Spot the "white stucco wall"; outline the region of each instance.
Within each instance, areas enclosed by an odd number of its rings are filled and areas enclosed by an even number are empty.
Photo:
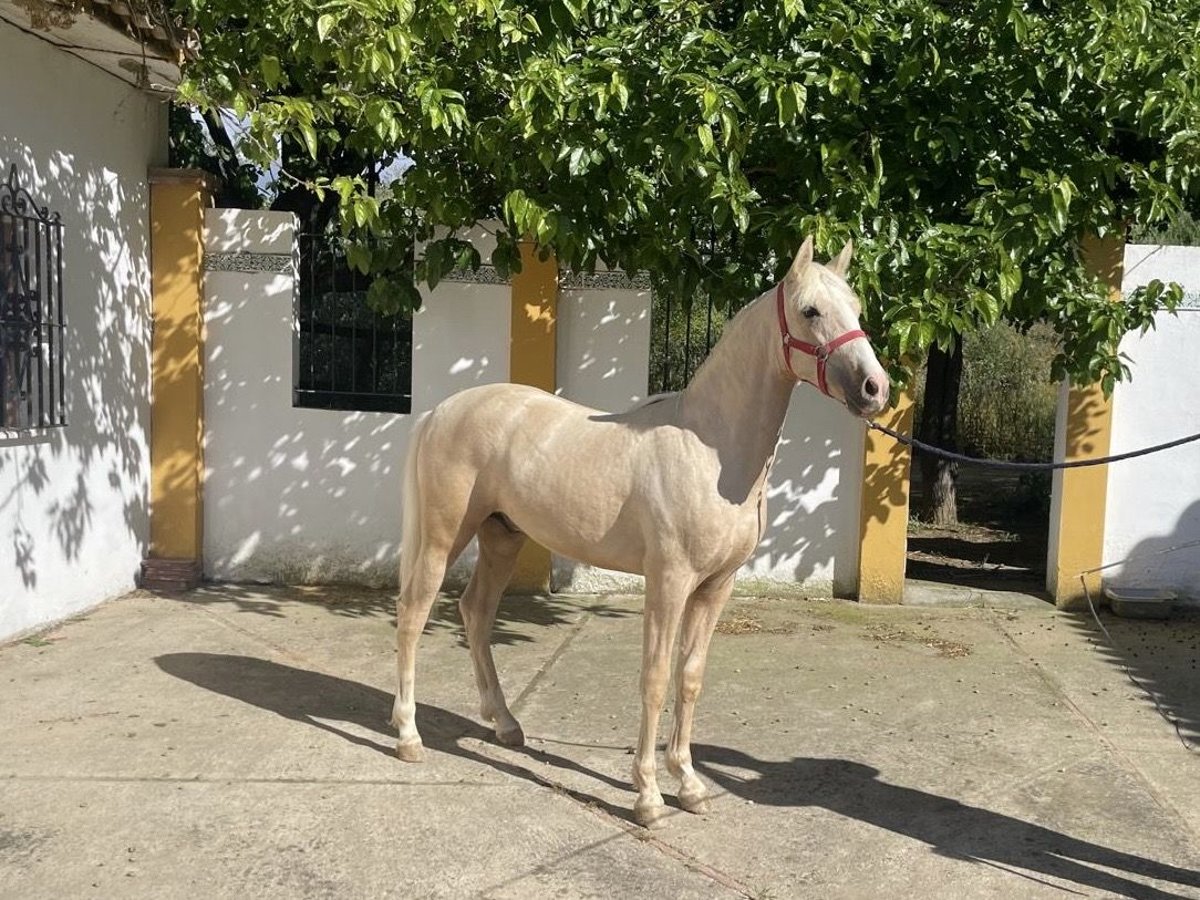
[[[739,590],[770,591],[783,587],[816,595],[847,594],[856,588],[864,428],[840,406],[807,386],[799,386],[793,396],[768,492],[768,527],[758,548],[739,574]],[[652,297],[648,291],[567,289],[560,296],[557,378],[561,395],[606,411],[619,411],[644,398],[649,378]],[[556,590],[586,592],[641,589],[642,579],[555,558],[553,584]]]
[[[788,585],[811,596],[847,596],[857,588],[861,498],[865,431],[862,421],[851,416],[843,407],[807,385],[799,385],[794,392],[770,481],[767,531],[755,552],[739,574],[741,590],[768,590],[777,585]]]
[[[209,270],[206,279],[206,405],[205,572],[212,579],[254,581],[344,581],[383,585],[395,583],[402,508],[401,472],[415,416],[464,387],[508,379],[511,295],[507,284],[445,282],[429,295],[414,321],[413,414],[331,412],[291,407],[293,276]],[[742,574],[742,588],[776,590],[785,584],[818,594],[853,590],[857,565],[863,427],[839,406],[808,387],[796,390],[770,487],[768,532]],[[649,372],[652,300],[649,291],[604,279],[567,279],[559,296],[556,374],[560,396],[606,411],[620,411],[645,398]],[[206,241],[209,253],[291,254],[293,221],[285,214],[216,210],[209,213]],[[553,588],[574,591],[638,590],[642,579],[555,558]],[[461,584],[474,561],[469,548],[448,581]],[[486,261],[492,240],[484,228],[471,235]]]
[[[21,181],[40,202],[61,213],[64,226],[64,290],[67,327],[66,388],[68,427],[35,434],[0,431],[0,639],[64,617],[133,588],[148,538],[149,323],[150,317],[148,167],[166,163],[166,107],[114,77],[0,21],[0,178],[16,163]]]
[[[1144,335],[1131,334],[1122,342],[1122,351],[1131,358],[1132,380],[1117,387],[1113,400],[1112,453],[1117,454],[1200,432],[1200,247],[1130,245],[1126,247],[1124,288],[1127,292],[1154,279],[1179,282],[1185,289],[1185,307],[1175,315],[1158,314],[1155,328]],[[1104,550],[1106,564],[1132,558],[1105,573],[1107,582],[1121,586],[1164,588],[1200,600],[1200,545],[1169,553],[1155,552],[1200,540],[1200,443],[1193,443],[1154,455],[1113,464],[1109,467]]]
[[[446,282],[425,296],[423,308],[414,316],[413,414],[346,412],[292,407],[292,330],[293,276],[209,270],[206,275],[205,575],[216,580],[393,584],[396,579],[401,517],[401,478],[411,430],[417,415],[456,391],[475,385],[508,379],[510,304],[508,286]],[[291,255],[294,219],[287,213],[211,210],[206,221],[207,252]],[[458,566],[458,579],[470,560],[469,555]]]
[[[607,412],[619,412],[646,398],[649,374],[652,296],[648,290],[588,287],[586,279],[579,279],[573,287],[568,283],[560,292],[558,311],[556,375],[558,394],[576,402]],[[553,561],[552,590],[584,593],[640,589],[642,581],[640,577],[589,566],[555,555]]]

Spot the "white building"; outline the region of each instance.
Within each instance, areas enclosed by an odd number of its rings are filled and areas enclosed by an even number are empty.
[[[0,637],[10,636],[63,617],[133,588],[148,536],[150,365],[150,236],[148,168],[167,163],[167,88],[179,78],[166,28],[156,25],[141,33],[126,19],[102,12],[70,16],[45,12],[35,21],[23,6],[4,0],[0,6],[0,179],[10,182],[0,189],[0,227],[6,248],[0,266],[0,370],[7,373],[0,438]],[[61,298],[65,328],[32,329],[28,321],[28,293],[56,296],[55,261],[38,239],[36,206],[61,219]],[[40,253],[42,277],[17,279],[18,266],[38,267]],[[28,391],[23,372],[39,370],[45,380]],[[60,363],[62,376],[52,397],[49,380]],[[12,204],[25,200],[25,217]]]

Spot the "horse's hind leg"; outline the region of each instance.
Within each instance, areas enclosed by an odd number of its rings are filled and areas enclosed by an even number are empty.
[[[525,535],[511,530],[500,517],[489,517],[478,531],[479,559],[470,582],[460,601],[460,608],[467,635],[481,701],[481,715],[485,720],[494,722],[498,742],[511,746],[521,746],[524,742],[523,730],[508,708],[498,677],[491,650],[491,636],[499,603],[516,565],[518,553],[525,541]]]
[[[417,762],[423,758],[423,745],[415,721],[415,659],[418,642],[449,565],[462,551],[474,530],[466,522],[458,524],[456,537],[453,526],[445,521],[439,524],[423,522],[420,548],[414,561],[408,583],[403,587],[397,610],[397,655],[398,685],[392,720],[398,731],[397,756],[404,761]]]
[[[694,711],[701,689],[710,641],[721,613],[732,591],[733,579],[732,575],[716,583],[699,587],[689,599],[683,615],[675,676],[677,693],[673,730],[666,751],[667,769],[682,781],[678,797],[682,807],[691,812],[702,813],[707,811],[707,788],[694,771],[690,749]]]
[[[643,625],[643,663],[641,680],[642,708],[641,724],[633,768],[633,784],[638,794],[634,809],[635,820],[644,827],[654,825],[665,813],[665,805],[657,783],[655,759],[659,719],[668,688],[670,655],[685,602],[694,589],[694,576],[689,572],[656,571],[648,567],[646,575],[646,597]]]

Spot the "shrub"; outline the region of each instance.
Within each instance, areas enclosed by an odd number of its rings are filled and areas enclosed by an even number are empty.
[[[1130,242],[1142,244],[1158,244],[1192,246],[1200,246],[1200,221],[1187,212],[1181,212],[1178,217],[1167,225],[1151,229],[1144,227],[1135,228],[1130,235]]]
[[[1052,455],[1058,387],[1050,378],[1050,366],[1057,349],[1057,340],[1047,325],[1035,325],[1026,335],[1003,323],[966,337],[964,343],[964,367],[959,409],[959,443],[968,454],[1001,459],[1031,461],[1048,461]]]

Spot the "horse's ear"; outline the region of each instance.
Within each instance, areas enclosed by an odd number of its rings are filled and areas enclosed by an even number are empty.
[[[794,276],[798,276],[805,267],[812,263],[813,257],[813,241],[811,235],[804,240],[793,261],[789,270],[789,275]]]
[[[853,244],[852,239],[848,239],[846,243],[836,258],[835,258],[826,266],[832,271],[839,276],[844,277],[848,271],[853,251]]]

